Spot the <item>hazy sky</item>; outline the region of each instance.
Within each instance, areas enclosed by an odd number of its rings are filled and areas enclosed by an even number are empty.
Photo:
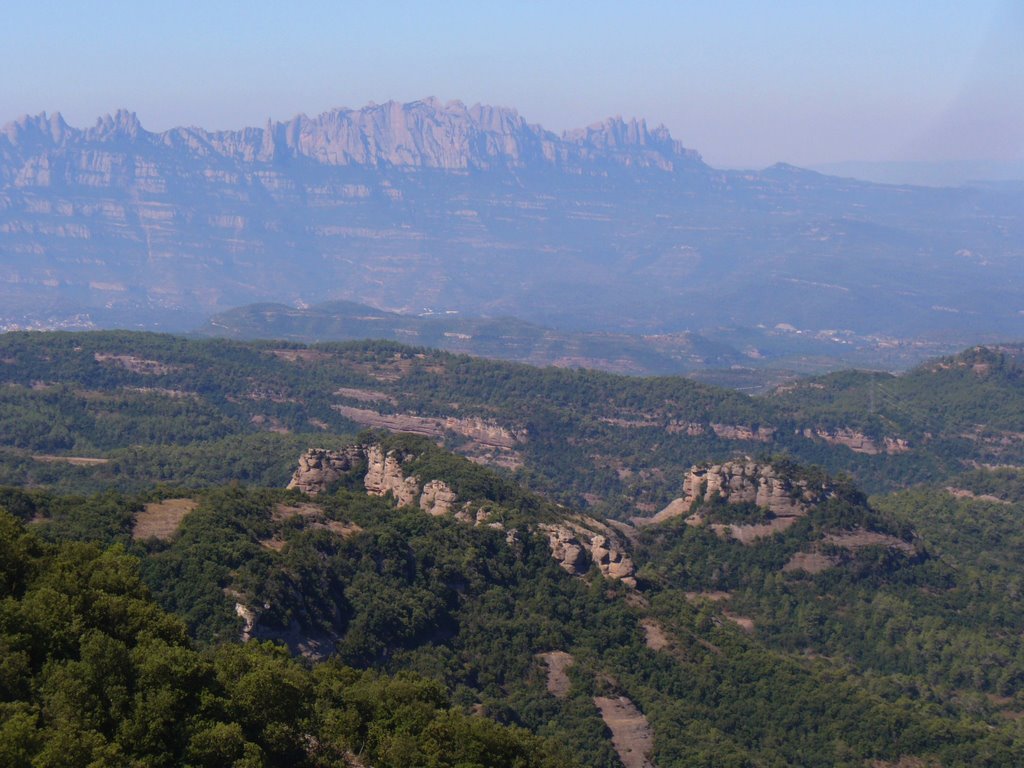
[[[0,32],[0,124],[25,113],[61,111],[73,126],[91,125],[99,115],[126,106],[152,131],[179,125],[231,128],[391,99],[410,101],[427,96],[516,107],[527,119],[559,132],[617,114],[664,122],[683,143],[700,151],[711,165],[757,167],[783,161],[806,165],[845,160],[1024,159],[1024,2],[1017,0],[790,2],[598,2],[342,2],[338,0],[200,1],[4,0]]]

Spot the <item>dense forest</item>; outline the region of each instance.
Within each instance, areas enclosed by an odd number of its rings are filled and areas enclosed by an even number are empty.
[[[614,723],[627,720],[641,733],[632,749],[658,766],[1015,765],[1024,763],[1024,614],[1019,610],[1024,474],[1019,470],[1024,388],[1015,349],[973,350],[899,376],[835,373],[758,399],[676,378],[641,379],[485,361],[382,343],[304,345],[187,340],[143,333],[0,335],[0,762],[6,765],[637,766]],[[316,497],[285,487],[304,449],[372,445],[420,483],[442,482],[457,501],[446,515],[368,491],[367,466],[356,465]],[[632,525],[681,495],[689,468],[744,456],[750,466],[768,466],[807,510],[768,534],[745,539],[737,533],[777,521],[770,508],[711,494],[664,523]],[[635,586],[608,576],[595,559],[576,573],[553,558],[552,526],[612,538],[635,562]],[[365,429],[376,418],[403,416],[420,436]]]

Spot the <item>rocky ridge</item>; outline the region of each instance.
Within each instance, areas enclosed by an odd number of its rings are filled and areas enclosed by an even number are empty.
[[[90,173],[98,184],[130,180],[132,168],[125,168],[117,149],[130,142],[153,151],[180,150],[197,157],[266,164],[305,159],[324,165],[465,170],[488,170],[496,167],[519,168],[537,164],[577,170],[605,163],[672,170],[678,163],[703,166],[699,154],[677,142],[663,125],[650,129],[645,120],[613,118],[558,135],[526,121],[515,109],[428,98],[408,103],[371,103],[360,109],[337,108],[313,117],[301,114],[289,120],[231,131],[208,131],[194,127],[180,127],[157,133],[145,131],[135,113],[123,109],[99,119],[92,128],[78,129],[67,124],[60,113],[21,117],[0,128],[0,157],[12,162],[4,174],[20,185],[46,185],[87,180],[82,171]],[[49,162],[54,151],[72,152],[97,145],[107,151],[92,153],[92,163]],[[15,160],[26,160],[19,168]]]
[[[382,496],[390,494],[397,505],[417,505],[428,514],[439,516],[451,514],[461,522],[472,525],[487,525],[504,530],[504,524],[492,520],[489,505],[469,500],[462,501],[448,483],[436,478],[425,481],[414,474],[407,474],[403,465],[415,457],[394,449],[386,451],[380,444],[349,446],[341,451],[310,448],[299,458],[298,465],[287,487],[315,496],[326,491],[333,484],[349,473],[365,468],[363,484],[367,494]],[[605,578],[619,581],[630,587],[636,587],[635,566],[629,554],[625,538],[618,530],[595,519],[580,515],[568,515],[558,524],[543,524],[537,527],[548,539],[553,558],[570,574],[583,576],[594,564]],[[509,530],[510,542],[519,535],[515,530]]]

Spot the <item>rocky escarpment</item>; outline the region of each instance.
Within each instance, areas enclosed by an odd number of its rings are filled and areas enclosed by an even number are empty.
[[[423,510],[433,514],[443,514],[451,510],[457,496],[447,484],[440,480],[432,480],[424,484],[416,475],[405,475],[402,464],[411,457],[395,450],[386,451],[378,444],[348,446],[340,451],[312,448],[300,456],[297,469],[287,487],[313,495],[325,492],[333,484],[349,473],[365,468],[363,485],[369,495],[383,496],[390,493],[398,505],[418,504]]]
[[[380,445],[370,445],[362,449],[366,457],[367,469],[363,483],[369,495],[384,496],[390,492],[399,506],[415,503],[420,497],[422,487],[418,478],[414,476],[405,476],[402,470],[402,455],[396,451],[384,452]]]
[[[818,427],[814,428],[804,428],[801,433],[805,437],[812,439],[819,439],[827,443],[835,445],[842,445],[854,452],[870,455],[885,453],[890,455],[904,453],[910,450],[910,445],[908,441],[902,438],[883,436],[880,442],[862,433],[850,428],[835,428],[829,429]]]
[[[749,461],[728,462],[718,465],[692,467],[684,482],[683,491],[683,503],[690,506],[695,502],[709,502],[716,496],[729,503],[753,503],[768,510],[776,516],[800,516],[805,515],[809,506],[823,499],[827,493],[826,489],[808,487],[807,481],[786,476],[773,465]]]
[[[135,114],[124,109],[100,119],[93,128],[79,129],[68,125],[60,114],[25,116],[0,128],[0,147],[5,155],[17,157],[42,150],[74,149],[98,145],[108,148],[121,142],[180,150],[202,157],[212,156],[244,163],[273,163],[302,157],[327,166],[403,167],[461,170],[543,165],[573,169],[609,162],[671,171],[676,163],[702,165],[699,154],[673,139],[665,127],[649,128],[645,120],[613,118],[559,135],[527,122],[515,109],[427,98],[409,103],[370,104],[361,109],[338,108],[314,117],[299,115],[286,122],[267,122],[264,127],[211,133],[200,128],[176,128],[160,133],[146,132]],[[40,163],[33,177],[37,182],[52,178],[53,164]],[[61,164],[58,171],[71,172]]]

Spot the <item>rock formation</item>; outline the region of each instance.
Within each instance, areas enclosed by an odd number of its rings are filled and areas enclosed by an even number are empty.
[[[695,502],[709,502],[716,495],[728,503],[753,503],[768,510],[777,517],[803,516],[807,512],[809,505],[821,500],[827,495],[827,489],[809,488],[805,480],[785,478],[773,465],[749,461],[734,461],[708,467],[693,466],[685,479],[683,489],[683,504],[687,509]]]
[[[636,587],[635,566],[628,553],[623,542],[612,528],[590,517],[577,517],[555,524],[542,525],[539,529],[547,535],[553,557],[565,571],[573,575],[584,575],[592,563],[596,566],[605,578],[620,581],[630,587]]]
[[[418,505],[425,513],[437,516],[452,514],[456,520],[468,525],[489,527],[504,530],[503,522],[490,520],[494,510],[488,501],[465,500],[457,507],[458,495],[445,481],[434,479],[424,482],[415,475],[406,475],[402,464],[410,458],[393,449],[386,453],[379,443],[361,446],[351,446],[341,451],[309,449],[299,458],[299,464],[288,487],[314,495],[322,492],[347,473],[365,465],[364,486],[368,494],[382,496],[390,493],[397,505]],[[635,566],[629,555],[623,533],[593,518],[569,515],[562,523],[538,526],[548,538],[553,557],[569,574],[582,575],[594,564],[605,578],[620,581],[630,587],[636,587]],[[518,531],[508,531],[507,539],[510,545],[520,546]]]
[[[364,484],[368,494],[382,496],[390,492],[399,506],[412,504],[419,498],[421,490],[420,481],[414,476],[406,477],[402,471],[401,460],[396,451],[390,451],[385,455],[380,445],[370,445],[365,448],[367,467]]]
[[[419,501],[420,508],[429,514],[436,516],[444,515],[450,512],[457,496],[445,482],[438,480],[432,480],[424,485]]]
[[[752,503],[769,511],[777,519],[765,526],[747,526],[756,537],[784,529],[797,518],[805,515],[811,506],[824,500],[832,491],[826,487],[812,489],[805,480],[788,478],[778,471],[774,465],[747,460],[728,462],[718,465],[692,467],[684,480],[682,496],[674,500],[654,516],[647,518],[639,517],[633,518],[633,524],[640,526],[654,524],[687,514],[697,504],[710,502],[716,497],[733,504]],[[698,525],[702,520],[698,514],[687,521]]]
[[[297,489],[312,496],[325,491],[328,487],[365,460],[363,449],[358,446],[351,446],[341,451],[311,448],[300,456],[298,465],[287,487],[291,489]]]
[[[853,429],[844,427],[828,429],[819,427],[814,428],[805,428],[801,431],[803,436],[811,439],[816,438],[835,445],[842,445],[854,452],[870,455],[876,455],[884,452],[890,455],[907,452],[911,449],[908,440],[884,435],[880,446],[877,441],[866,435]]]

